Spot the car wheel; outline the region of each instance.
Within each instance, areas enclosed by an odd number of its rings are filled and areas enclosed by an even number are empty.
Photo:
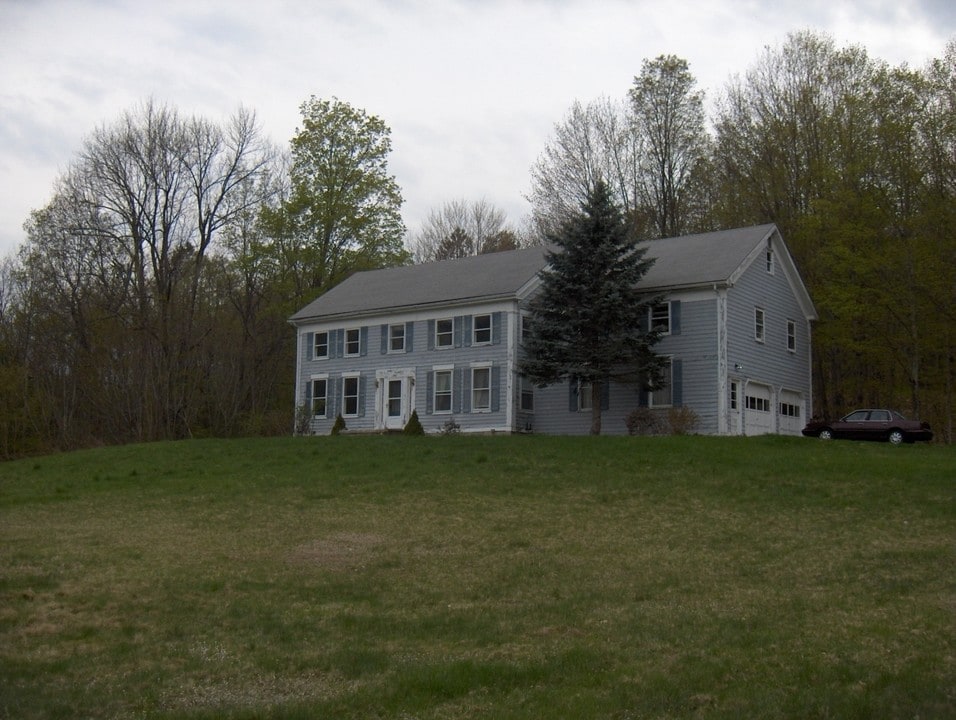
[[[904,439],[904,435],[903,432],[897,429],[895,429],[890,431],[888,435],[888,440],[891,444],[898,445],[902,443]]]
[[[825,428],[820,431],[818,435],[819,439],[824,440],[829,440],[833,438],[832,432],[829,428]]]

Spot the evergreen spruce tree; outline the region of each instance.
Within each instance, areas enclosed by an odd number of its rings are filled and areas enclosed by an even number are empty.
[[[548,266],[540,275],[542,283],[530,306],[530,332],[525,345],[526,355],[521,364],[521,372],[539,387],[563,381],[591,383],[592,434],[601,434],[602,398],[610,380],[635,383],[656,378],[663,364],[651,349],[659,334],[647,331],[648,307],[660,299],[642,297],[636,286],[654,262],[632,242],[623,215],[612,199],[608,185],[599,181],[581,206],[581,211],[564,223],[560,230],[545,237],[552,249],[548,254]]]

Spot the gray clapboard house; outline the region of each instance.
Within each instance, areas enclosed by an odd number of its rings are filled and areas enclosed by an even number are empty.
[[[289,319],[297,330],[296,407],[308,415],[312,433],[325,434],[340,413],[350,430],[393,430],[403,428],[414,409],[427,432],[438,432],[451,422],[465,432],[534,432],[556,434],[586,434],[590,427],[589,395],[574,380],[538,389],[518,375],[524,315],[546,263],[544,247],[357,273],[308,304]],[[666,412],[669,407],[689,407],[700,418],[696,432],[721,435],[774,433],[798,434],[812,412],[811,361],[811,322],[816,319],[814,307],[780,233],[773,224],[647,242],[647,250],[656,263],[641,281],[641,289],[666,300],[648,311],[648,324],[664,331],[655,351],[668,359],[664,382],[652,390],[612,384],[604,401],[603,432],[626,434],[625,418],[638,406]]]

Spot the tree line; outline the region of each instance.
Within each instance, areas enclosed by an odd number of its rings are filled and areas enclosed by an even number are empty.
[[[940,438],[952,441],[956,295],[956,40],[926,68],[891,67],[857,47],[840,48],[827,36],[804,31],[763,52],[746,74],[732,78],[713,103],[709,117],[687,62],[671,55],[645,61],[623,99],[573,103],[530,170],[531,216],[519,228],[487,201],[449,200],[432,211],[416,235],[408,235],[401,216],[402,192],[388,168],[391,134],[383,120],[338,99],[311,98],[300,106],[302,119],[286,151],[266,140],[252,112],[241,109],[223,123],[183,116],[174,108],[148,101],[92,132],[54,187],[50,203],[29,215],[23,246],[0,263],[0,458],[87,445],[214,435],[290,433],[293,414],[294,335],[285,321],[293,311],[356,270],[490,252],[537,242],[575,212],[600,182],[606,183],[633,240],[775,221],[787,240],[821,316],[814,335],[814,397],[818,412],[831,414],[856,405],[890,405],[932,421]]]

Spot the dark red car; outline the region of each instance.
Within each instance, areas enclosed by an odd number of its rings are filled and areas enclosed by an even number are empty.
[[[805,426],[801,433],[805,436],[826,439],[844,439],[888,441],[893,444],[899,444],[903,442],[930,441],[933,436],[929,423],[913,420],[909,420],[896,411],[885,409],[863,409],[852,412],[837,421],[821,420],[813,420]]]

